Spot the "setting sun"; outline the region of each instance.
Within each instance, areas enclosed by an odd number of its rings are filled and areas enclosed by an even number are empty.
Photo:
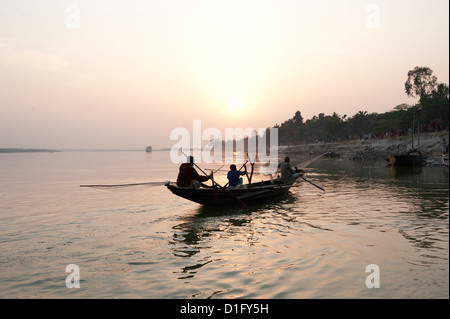
[[[234,98],[234,99],[230,101],[230,108],[233,110],[240,110],[242,107],[242,103],[240,99],[236,98]]]

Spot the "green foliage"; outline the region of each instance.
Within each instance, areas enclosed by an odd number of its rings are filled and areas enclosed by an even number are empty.
[[[384,136],[386,132],[399,129],[406,132],[413,127],[413,120],[419,121],[428,131],[432,127],[448,128],[449,118],[449,85],[438,82],[431,69],[424,67],[417,67],[408,72],[408,77],[404,87],[408,96],[420,98],[419,103],[415,105],[402,104],[394,107],[392,111],[380,114],[360,111],[351,117],[341,116],[336,113],[329,115],[321,113],[304,122],[301,112],[297,111],[293,117],[277,126],[280,144],[289,144],[312,143],[319,141],[330,142],[344,140],[371,134],[379,137]]]
[[[407,95],[411,97],[419,97],[430,94],[436,88],[437,84],[437,79],[432,73],[434,72],[430,68],[426,67],[417,67],[408,72],[408,78],[405,84],[405,90]]]
[[[423,123],[429,123],[433,122],[440,127],[444,127],[448,126],[449,116],[449,86],[442,83],[437,85],[436,89],[431,92],[431,94],[423,95],[420,99],[420,109],[419,120]]]

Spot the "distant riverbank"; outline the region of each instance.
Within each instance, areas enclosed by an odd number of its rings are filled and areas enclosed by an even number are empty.
[[[328,152],[333,155],[352,158],[369,150],[376,156],[380,158],[388,156],[396,151],[398,147],[403,150],[410,150],[412,140],[410,136],[397,137],[378,139],[355,140],[332,143],[323,143],[299,145],[291,145],[280,148],[280,153],[298,157],[305,155],[319,155]],[[443,138],[449,143],[449,130],[438,132],[416,134],[414,140],[414,146],[419,149],[426,156],[433,158],[439,158],[443,153]]]
[[[40,152],[38,153],[47,152],[51,153],[56,152],[60,152],[60,150],[44,149],[32,149],[14,148],[0,148],[0,153],[35,153]]]

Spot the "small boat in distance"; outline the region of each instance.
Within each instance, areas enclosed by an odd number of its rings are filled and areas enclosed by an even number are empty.
[[[147,146],[146,148],[146,152],[152,152],[152,146]]]
[[[421,166],[426,164],[426,162],[425,158],[422,154],[422,153],[418,151],[415,149],[416,150],[411,150],[407,152],[403,153],[392,154],[387,160],[389,161],[392,166]]]
[[[418,148],[415,147],[415,141],[414,143],[415,135],[415,131],[416,130],[412,129],[411,134],[411,146],[410,150],[406,152],[400,149],[400,145],[397,145],[397,152],[385,160],[389,161],[391,166],[421,166],[426,164],[426,159],[420,151],[420,130],[418,126],[417,131],[419,133],[418,138]],[[415,120],[416,106],[414,106],[413,120],[412,123],[413,123],[412,127],[414,128],[415,124]]]

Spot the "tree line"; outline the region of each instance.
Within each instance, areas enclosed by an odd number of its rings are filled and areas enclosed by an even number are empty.
[[[273,126],[278,129],[279,145],[325,142],[334,142],[353,139],[380,138],[411,134],[413,132],[427,132],[448,129],[449,123],[449,88],[448,84],[438,82],[431,69],[427,67],[417,67],[408,72],[408,76],[404,86],[407,96],[420,98],[418,103],[413,105],[403,104],[396,106],[390,111],[383,113],[370,113],[361,110],[351,117],[341,116],[335,112],[331,115],[319,114],[305,121],[302,116],[298,110],[293,117],[280,124]]]

